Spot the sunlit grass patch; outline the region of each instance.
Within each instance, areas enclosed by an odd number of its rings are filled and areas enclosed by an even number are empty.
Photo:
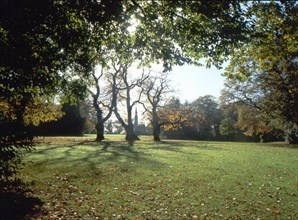
[[[151,141],[148,136],[130,146],[124,140],[123,136],[119,136],[113,140],[113,136],[107,136],[107,140],[101,143],[86,141],[62,142],[50,143],[46,142],[38,145],[36,151],[26,154],[26,168],[22,174],[26,181],[33,183],[32,188],[35,194],[45,202],[44,208],[49,213],[43,218],[59,218],[112,219],[247,219],[294,219],[298,219],[297,188],[297,175],[298,155],[297,149],[281,147],[270,144],[185,141],[176,141],[170,140],[159,143]]]

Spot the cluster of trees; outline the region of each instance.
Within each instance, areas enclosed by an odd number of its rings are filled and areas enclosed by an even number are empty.
[[[152,121],[147,125],[153,130],[149,132],[156,132],[154,138],[156,140],[160,140],[159,137],[161,135],[167,138],[180,139],[207,140],[247,141],[260,141],[264,142],[273,141],[283,141],[286,134],[283,130],[275,128],[270,128],[265,122],[261,120],[257,110],[240,102],[233,103],[227,102],[224,91],[219,100],[212,96],[208,95],[200,97],[194,101],[182,103],[178,98],[171,98],[162,106],[158,108],[157,117],[159,129],[155,131]]]
[[[253,29],[252,39],[244,45],[234,51],[231,57],[230,64],[226,70],[226,74],[228,78],[225,91],[226,102],[236,105],[242,121],[249,121],[249,115],[255,114],[255,120],[251,121],[251,124],[243,123],[243,128],[248,133],[262,133],[265,131],[274,131],[279,130],[283,132],[289,143],[298,143],[298,58],[298,51],[297,30],[294,24],[298,22],[297,9],[298,2],[294,1],[282,1],[269,3],[263,2],[259,3],[253,2],[247,12],[253,16],[250,22]]]
[[[126,140],[131,141],[139,140],[137,133],[145,133],[146,127],[139,125],[136,130],[137,119],[134,114],[137,105],[141,105],[142,109],[147,113],[153,126],[155,140],[159,140],[160,128],[157,112],[165,103],[169,95],[173,90],[170,85],[170,81],[166,73],[157,73],[145,68],[139,68],[126,65],[120,65],[112,64],[113,68],[104,68],[98,65],[97,70],[91,74],[92,78],[82,78],[81,81],[88,84],[87,95],[83,96],[84,100],[77,100],[73,109],[79,109],[75,112],[71,112],[65,115],[57,122],[51,124],[57,126],[65,120],[66,116],[72,114],[73,122],[78,121],[77,126],[72,126],[74,131],[79,127],[82,128],[81,123],[76,119],[81,115],[85,117],[86,121],[86,127],[89,132],[95,129],[97,135],[96,140],[101,142],[104,138],[104,131],[109,130],[110,134],[113,126],[122,127],[126,134]],[[112,114],[117,121],[111,122]],[[65,132],[60,133],[59,128],[55,130],[61,134],[65,134]],[[121,132],[121,128],[117,128],[118,132]],[[46,127],[50,128],[49,123],[47,123]],[[53,134],[51,132],[43,134]],[[66,125],[63,127],[69,127]],[[43,130],[37,129],[43,132]]]
[[[185,139],[206,140],[212,140],[219,139],[220,134],[219,131],[219,126],[221,121],[222,115],[217,101],[214,96],[206,95],[207,96],[200,97],[194,101],[189,103],[189,102],[182,104],[179,99],[173,97],[163,110],[162,108],[160,113],[162,116],[164,134],[169,138]]]
[[[178,98],[172,97],[172,90],[161,90],[165,85],[165,78],[159,79],[164,83],[160,84],[154,81],[155,92],[148,96],[148,91],[152,90],[153,86],[148,90],[144,87],[145,94],[142,90],[135,96],[144,98],[137,101],[145,108],[141,124],[137,113],[132,114],[133,132],[137,135],[153,135],[154,141],[160,141],[161,136],[165,138],[178,139],[207,140],[244,141],[255,141],[259,142],[278,141],[282,141],[287,138],[287,134],[284,130],[273,127],[263,121],[258,109],[248,105],[240,101],[234,102],[230,102],[230,94],[225,93],[227,88],[223,91],[219,100],[212,96],[208,95],[199,98],[192,102],[188,102],[182,103]],[[92,105],[91,100],[87,100],[81,102],[81,112],[86,118],[86,128],[85,132],[96,132],[96,126],[97,121],[96,112]],[[105,133],[118,134],[126,133],[125,129],[118,120],[114,117],[112,121],[111,117],[105,124]],[[154,105],[152,100],[155,100]]]
[[[113,0],[92,1],[58,0],[11,0],[0,2],[0,126],[0,179],[6,178],[14,174],[20,161],[20,148],[31,148],[34,135],[31,128],[43,122],[52,121],[62,116],[55,103],[69,101],[76,102],[88,88],[95,87],[89,93],[92,97],[97,119],[98,141],[103,139],[103,125],[113,112],[126,131],[126,139],[133,140],[138,138],[132,131],[132,109],[140,99],[133,100],[129,98],[136,89],[140,89],[142,94],[147,94],[153,130],[157,135],[161,126],[166,126],[160,123],[157,107],[164,104],[158,99],[160,92],[150,86],[148,73],[144,72],[138,77],[128,78],[130,66],[147,67],[155,63],[162,63],[164,73],[170,71],[173,65],[193,64],[200,65],[199,61],[204,58],[207,66],[214,65],[218,67],[230,57],[231,63],[226,73],[231,82],[230,89],[237,91],[237,96],[230,100],[231,104],[239,101],[258,109],[259,116],[266,125],[270,124],[273,128],[287,131],[290,143],[297,141],[297,39],[296,27],[297,21],[297,1],[252,2],[243,0],[205,1],[143,1],[129,0],[125,1]],[[96,85],[106,77],[108,94],[107,101],[101,102],[102,89]],[[183,120],[184,115],[173,115],[173,120]],[[97,76],[95,69],[98,65],[101,73]],[[124,105],[126,119],[120,110]],[[146,80],[148,85],[143,90],[143,86]]]

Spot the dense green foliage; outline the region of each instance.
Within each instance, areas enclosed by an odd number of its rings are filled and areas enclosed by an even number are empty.
[[[57,218],[116,219],[227,219],[297,219],[297,149],[288,147],[283,144],[237,143],[221,142],[175,141],[155,142],[148,139],[152,138],[142,137],[143,141],[137,141],[133,148],[129,147],[123,136],[112,136],[107,135],[105,140],[101,144],[86,141],[93,140],[95,136],[78,138],[46,138],[44,143],[38,145],[36,151],[26,154],[25,159],[26,166],[22,175],[24,180],[30,184],[35,196],[39,197],[44,204],[40,208],[45,211],[40,213],[40,218]],[[21,213],[12,211],[14,215]]]
[[[297,34],[296,25],[298,21],[297,12],[297,1],[284,1],[280,2],[270,2],[252,3],[247,13],[250,20],[251,34],[251,40],[242,47],[234,52],[231,57],[231,62],[225,74],[229,77],[227,85],[226,95],[230,96],[230,102],[240,101],[251,107],[255,114],[259,115],[259,124],[263,122],[263,126],[258,126],[259,131],[264,129],[264,125],[271,129],[278,129],[283,130],[290,143],[298,143],[298,72],[297,53],[298,55]],[[250,119],[242,124],[252,123]]]
[[[181,65],[185,63],[199,63],[201,58],[206,58],[206,65],[214,64],[218,66],[227,59],[229,54],[245,40],[246,24],[241,6],[241,3],[246,1],[233,0],[215,1],[139,1],[132,1],[135,8],[134,18],[138,19],[139,24],[136,29],[136,40],[138,44],[143,45],[143,49],[139,51],[144,59],[162,61],[165,69],[170,69],[174,65]]]
[[[72,65],[84,67],[86,69],[90,68],[87,57],[86,51],[88,48],[89,37],[91,33],[90,25],[97,26],[102,28],[106,22],[115,18],[121,11],[122,7],[118,1],[103,1],[99,2],[89,1],[41,1],[37,0],[29,1],[23,1],[14,0],[10,1],[1,1],[0,6],[1,10],[0,21],[0,46],[1,50],[0,57],[0,121],[1,125],[0,144],[0,157],[1,167],[0,179],[4,178],[8,174],[14,173],[4,171],[10,166],[16,167],[20,154],[17,149],[22,147],[29,148],[32,136],[29,132],[29,125],[53,119],[53,114],[41,114],[46,111],[39,105],[33,104],[42,99],[41,103],[53,94],[56,94],[64,76],[62,72]],[[31,118],[32,120],[25,121],[26,112],[29,107],[35,111],[40,111],[35,116],[43,116],[40,118]],[[17,163],[10,163],[13,161]]]

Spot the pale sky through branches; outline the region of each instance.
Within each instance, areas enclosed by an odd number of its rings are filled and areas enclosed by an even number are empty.
[[[221,75],[228,64],[226,62],[220,70],[214,67],[209,68],[199,67],[192,65],[174,66],[171,72],[168,73],[168,77],[170,81],[170,84],[176,92],[175,92],[174,96],[180,99],[182,103],[186,101],[191,102],[202,96],[209,95],[219,98],[221,91],[224,87],[225,77]],[[155,73],[160,74],[162,71],[162,64],[156,64],[151,67],[153,75],[155,71]],[[131,67],[130,70],[134,73],[141,74],[142,70],[135,67]],[[101,68],[97,67],[96,71],[99,75],[100,69]],[[101,81],[101,85],[105,85],[103,81]],[[149,72],[149,69],[145,70]]]
[[[220,92],[224,87],[224,82],[225,78],[221,75],[228,64],[226,62],[221,70],[217,69],[216,67],[206,68],[203,66],[199,67],[192,65],[175,66],[168,76],[170,78],[171,84],[175,87],[174,89],[179,93],[174,95],[179,98],[182,102],[187,101],[191,102],[202,96],[211,95],[217,98],[220,96]],[[128,29],[131,33],[135,31],[137,24],[134,18],[132,22],[131,20],[131,25]],[[154,71],[160,71],[162,68],[161,64],[156,64],[152,66]]]
[[[207,95],[211,95],[217,98],[220,96],[220,93],[224,86],[224,82],[225,78],[221,75],[224,71],[225,65],[219,70],[214,67],[208,69],[203,66],[202,67],[198,67],[191,65],[180,66],[174,67],[172,71],[169,75],[173,85],[177,88],[174,89],[178,90],[177,96],[182,102],[187,101],[191,102],[201,96]]]

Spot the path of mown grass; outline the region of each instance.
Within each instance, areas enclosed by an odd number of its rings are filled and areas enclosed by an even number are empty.
[[[156,143],[147,139],[137,142],[130,148],[127,143],[119,140],[114,141],[112,136],[102,143],[88,142],[84,139],[77,139],[73,141],[62,139],[56,142],[39,144],[36,149],[25,156],[26,166],[22,176],[26,181],[32,183],[33,192],[45,203],[43,207],[48,213],[42,219],[62,218],[69,219],[73,218],[92,219],[298,219],[297,178],[298,153],[297,149],[285,147],[275,144],[237,143],[185,141],[165,141],[161,143]]]

